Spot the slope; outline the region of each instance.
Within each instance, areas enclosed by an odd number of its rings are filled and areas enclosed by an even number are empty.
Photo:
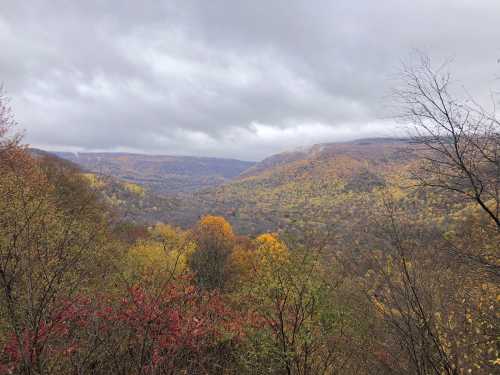
[[[162,213],[162,220],[185,226],[192,225],[200,215],[208,213],[222,215],[228,218],[240,233],[256,233],[283,228],[291,225],[311,224],[325,225],[344,211],[349,209],[349,201],[371,193],[376,188],[384,185],[387,178],[394,178],[408,167],[416,157],[414,149],[405,141],[375,142],[366,141],[354,143],[316,145],[306,150],[284,153],[272,156],[255,165],[233,181],[217,187],[198,191],[190,194],[178,194],[176,208]]]

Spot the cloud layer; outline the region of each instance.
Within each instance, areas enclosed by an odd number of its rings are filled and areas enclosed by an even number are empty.
[[[385,97],[400,63],[414,49],[423,50],[436,60],[452,57],[457,77],[474,93],[482,94],[498,85],[500,49],[500,4],[497,0],[341,1],[278,0],[230,1],[215,0],[151,1],[25,1],[3,0],[0,15],[0,80],[10,95],[19,124],[27,131],[27,141],[36,146],[54,149],[94,150],[125,150],[151,153],[200,155],[258,159],[275,152],[312,143],[343,140],[376,135],[390,135],[397,130],[384,111]]]

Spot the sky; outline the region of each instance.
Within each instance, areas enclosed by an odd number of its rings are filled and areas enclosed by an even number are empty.
[[[366,137],[399,135],[402,130],[392,119],[387,109],[388,95],[395,82],[401,63],[418,50],[430,56],[433,62],[452,60],[450,67],[456,83],[482,98],[499,87],[500,65],[500,0],[251,0],[187,0],[169,1],[87,0],[83,1],[41,0],[0,0],[0,78],[26,141],[33,146],[51,150],[90,151],[123,151],[162,154],[226,157],[248,160],[259,160],[274,153],[318,143],[343,141]]]

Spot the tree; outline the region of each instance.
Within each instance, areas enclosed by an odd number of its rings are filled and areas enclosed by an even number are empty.
[[[274,263],[279,262],[285,262],[289,255],[287,248],[283,241],[280,240],[277,235],[268,233],[266,233],[261,235],[256,238],[256,253],[257,259],[259,263],[266,262]]]
[[[148,283],[162,290],[173,278],[186,272],[187,266],[187,261],[190,255],[194,250],[196,245],[188,236],[186,232],[168,225],[159,223],[150,229],[148,238],[139,240],[128,249],[128,253],[126,259],[125,273],[129,282],[135,282]]]
[[[13,134],[8,133],[13,131],[16,124],[10,107],[8,104],[9,101],[8,98],[4,92],[3,86],[0,85],[0,155],[9,151],[13,148],[19,145],[19,141],[20,139],[19,135]]]
[[[19,349],[20,373],[48,373],[48,359],[50,355],[47,344],[55,331],[47,330],[47,322],[61,301],[74,295],[79,291],[92,288],[97,283],[105,285],[108,263],[106,257],[110,242],[105,240],[107,233],[106,218],[101,205],[95,194],[73,170],[48,164],[43,158],[37,159],[30,156],[16,138],[6,139],[6,133],[13,123],[2,97],[0,101],[0,127],[2,135],[0,151],[0,326],[2,339],[11,335]]]
[[[491,235],[498,237],[500,230],[500,125],[495,108],[491,111],[487,111],[471,98],[461,99],[453,95],[451,75],[445,71],[446,65],[437,69],[433,67],[428,57],[421,55],[417,63],[403,66],[402,85],[395,92],[401,118],[413,126],[413,141],[419,148],[424,160],[414,175],[420,186],[463,197],[477,205],[490,221],[495,229]],[[499,277],[500,273],[498,247],[493,253],[485,249],[476,249],[475,253],[457,251],[457,255],[470,262]],[[452,251],[457,249],[450,245]]]
[[[203,288],[211,290],[216,289],[222,290],[227,286],[226,284],[229,279],[229,271],[228,262],[235,243],[235,237],[231,225],[222,217],[208,215],[202,218],[197,224],[193,232],[193,238],[196,244],[196,249],[192,254],[188,262],[191,270],[195,272],[195,276],[198,284]]]
[[[356,257],[345,255],[352,267],[348,268],[350,274],[357,273],[364,287],[367,296],[372,302],[386,328],[375,333],[384,354],[380,359],[392,371],[399,373],[434,374],[461,374],[470,370],[482,374],[493,373],[497,354],[496,339],[498,334],[495,310],[498,287],[454,258],[449,252],[439,251],[446,243],[440,231],[449,226],[448,221],[460,228],[456,237],[460,237],[464,231],[460,220],[455,223],[456,217],[442,210],[442,206],[434,207],[438,202],[434,192],[424,195],[417,188],[400,192],[393,187],[388,187],[367,201],[366,211],[370,210],[365,227],[354,233],[358,248]],[[456,241],[455,235],[451,234],[449,241]]]
[[[246,307],[258,315],[263,323],[261,327],[256,328],[250,336],[242,358],[248,373],[271,374],[298,374],[302,375],[348,373],[361,373],[362,361],[350,361],[357,351],[357,340],[359,333],[366,322],[358,322],[356,328],[348,306],[338,304],[336,296],[337,286],[328,276],[315,249],[295,249],[289,253],[283,249],[283,243],[274,236],[267,234],[259,237],[261,248],[260,259],[254,276],[242,289]]]

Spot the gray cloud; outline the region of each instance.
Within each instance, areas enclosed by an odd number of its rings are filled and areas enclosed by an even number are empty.
[[[189,154],[259,159],[271,153],[310,143],[341,140],[377,135],[389,135],[396,131],[392,122],[385,119],[384,98],[401,60],[413,49],[421,49],[437,60],[452,57],[457,78],[473,92],[482,95],[498,84],[500,48],[500,3],[496,0],[424,0],[405,2],[399,0],[319,1],[298,0],[252,1],[193,0],[173,1],[28,1],[0,0],[0,78],[10,95],[18,121],[27,131],[27,141],[35,146],[81,150],[124,150],[171,154]]]

